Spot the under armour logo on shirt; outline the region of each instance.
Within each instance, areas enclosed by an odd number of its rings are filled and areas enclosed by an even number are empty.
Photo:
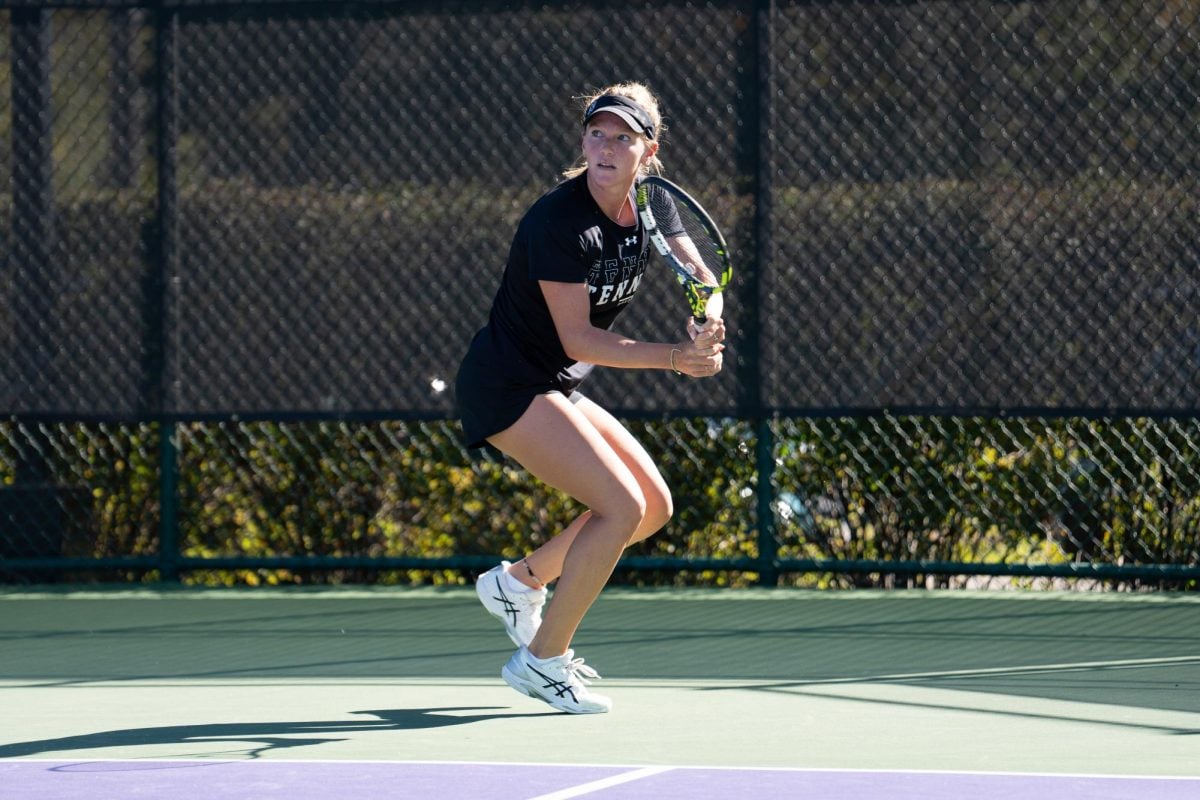
[[[624,246],[632,246],[636,244],[638,240],[636,236],[632,236],[625,239],[623,243]]]

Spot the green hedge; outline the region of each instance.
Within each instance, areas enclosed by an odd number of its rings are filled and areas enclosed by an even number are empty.
[[[1196,564],[1200,522],[1200,425],[1193,421],[1042,419],[883,417],[776,420],[771,508],[781,558],[913,560],[972,563]],[[505,461],[468,459],[452,423],[257,422],[253,423],[195,423],[178,426],[180,547],[185,556],[391,556],[520,555],[552,536],[581,509]],[[675,495],[676,515],[663,533],[632,549],[639,555],[684,559],[755,557],[758,553],[755,429],[744,421],[688,419],[629,422],[657,459]],[[74,425],[49,427],[52,478],[69,499],[63,554],[90,557],[157,553],[160,518],[156,425]],[[470,570],[344,571],[230,570],[185,573],[185,581],[207,584],[357,583],[452,584],[468,581]],[[646,584],[746,585],[757,580],[754,573],[687,570],[618,571],[619,581]],[[28,439],[28,430],[0,424],[0,491],[15,492],[16,445]],[[879,575],[791,575],[783,582],[803,586],[895,585],[890,577]],[[966,585],[964,580],[914,578],[912,585]],[[93,574],[92,578],[154,579],[155,573]],[[1129,580],[1125,586],[1167,585],[1159,581]]]

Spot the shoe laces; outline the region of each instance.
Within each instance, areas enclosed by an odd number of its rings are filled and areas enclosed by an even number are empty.
[[[582,684],[589,685],[592,680],[598,680],[602,678],[595,669],[585,663],[583,658],[574,658],[574,651],[569,649],[565,655],[565,663],[564,668],[568,675],[572,676]]]

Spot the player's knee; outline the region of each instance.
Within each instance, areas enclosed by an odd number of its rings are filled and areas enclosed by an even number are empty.
[[[641,491],[634,492],[636,493],[631,493],[627,510],[628,515],[626,518],[631,525],[630,530],[635,530],[642,526],[649,509],[649,505],[647,499]]]
[[[627,535],[641,527],[646,516],[648,508],[647,500],[641,491],[636,489],[630,489],[609,499],[604,508],[599,510],[600,515],[613,522],[613,531],[625,531]]]
[[[647,509],[640,526],[629,540],[630,545],[649,537],[661,530],[673,516],[673,501],[669,490],[663,484],[647,494]]]
[[[647,511],[643,521],[643,527],[646,531],[646,536],[651,535],[665,527],[672,517],[674,512],[672,495],[665,485],[654,492],[652,497],[647,498]]]

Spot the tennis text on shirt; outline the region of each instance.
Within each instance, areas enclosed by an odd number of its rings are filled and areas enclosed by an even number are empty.
[[[639,285],[647,263],[647,251],[641,244],[641,238],[636,232],[618,239],[616,259],[594,259],[586,279],[593,306],[628,302],[634,295]],[[598,225],[584,232],[580,238],[585,251],[604,253],[603,232]]]

